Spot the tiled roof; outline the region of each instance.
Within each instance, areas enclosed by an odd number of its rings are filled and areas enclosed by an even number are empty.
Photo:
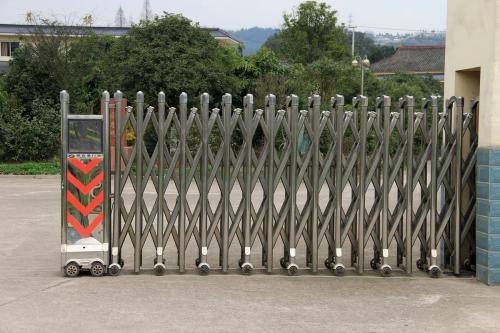
[[[36,26],[32,25],[12,24],[0,24],[0,35],[29,35],[33,31]],[[85,29],[91,29],[91,31],[99,35],[120,36],[127,34],[130,28],[128,27],[96,27],[92,26],[94,27],[84,28]],[[227,32],[221,29],[217,28],[200,28],[209,33],[212,37],[217,38],[231,39],[236,43],[241,43]],[[68,28],[72,28],[76,30],[83,28],[80,27],[68,26]],[[51,29],[48,26],[47,29]]]
[[[444,73],[445,63],[445,46],[402,46],[391,56],[373,64],[371,70],[375,75],[388,74],[398,72],[421,73]]]

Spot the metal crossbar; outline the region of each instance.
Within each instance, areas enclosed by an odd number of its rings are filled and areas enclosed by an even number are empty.
[[[473,101],[470,112],[464,113],[464,100],[458,97],[449,98],[441,112],[439,97],[420,100],[421,108],[417,111],[415,98],[406,96],[394,104],[388,96],[376,98],[372,112],[367,96],[357,96],[348,106],[340,94],[327,101],[316,95],[307,99],[305,110],[301,110],[298,96],[292,95],[286,99],[285,109],[277,110],[276,96],[266,96],[263,110],[255,108],[253,95],[244,96],[242,109],[234,107],[231,95],[224,95],[219,108],[210,108],[211,100],[208,94],[201,95],[197,107],[188,108],[188,95],[181,93],[177,107],[167,107],[164,93],[159,93],[157,105],[145,107],[143,94],[138,92],[134,108],[128,105],[126,115],[115,113],[114,168],[111,221],[111,262],[123,268],[124,248],[130,244],[133,248],[133,268],[136,273],[150,266],[160,275],[168,266],[183,272],[192,265],[186,259],[193,247],[197,252],[195,265],[201,273],[208,273],[213,265],[226,272],[232,268],[234,247],[239,249],[238,266],[245,273],[249,273],[257,266],[270,273],[275,271],[274,261],[281,248],[280,265],[291,275],[296,275],[301,267],[314,273],[320,270],[320,260],[337,275],[342,275],[351,268],[361,275],[369,267],[388,277],[395,267],[410,274],[416,268],[437,277],[446,269],[458,274],[474,265],[475,179],[478,103]],[[124,99],[120,91],[114,94],[115,110],[121,110]],[[144,250],[150,247],[155,251],[151,265],[145,259]],[[166,258],[174,253],[178,262],[167,262]],[[210,260],[212,253],[217,253],[218,261]],[[365,256],[370,253],[369,264],[365,265]],[[122,144],[132,140],[127,148]]]

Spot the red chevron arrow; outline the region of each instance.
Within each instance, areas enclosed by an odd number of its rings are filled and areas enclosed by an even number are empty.
[[[102,182],[104,178],[104,176],[103,172],[100,172],[89,184],[85,185],[80,182],[69,170],[67,173],[67,180],[73,185],[82,193],[86,195],[88,195],[92,190],[94,188]]]
[[[72,195],[68,190],[67,195],[67,201],[71,203],[82,215],[87,216],[99,205],[103,202],[104,196],[103,192],[102,191],[86,206],[82,205],[77,198]]]
[[[101,213],[95,217],[92,221],[86,228],[81,225],[81,223],[68,212],[67,213],[67,220],[83,238],[88,237],[98,225],[102,222],[104,218],[104,215],[105,214]]]
[[[97,158],[90,159],[90,161],[86,164],[84,164],[80,159],[76,158],[68,158],[68,161],[75,167],[81,171],[85,174],[87,174],[95,168],[102,160],[103,159],[99,157]]]

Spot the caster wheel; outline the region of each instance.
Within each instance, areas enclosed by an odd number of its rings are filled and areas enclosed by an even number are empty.
[[[370,264],[370,268],[371,266],[372,270],[376,270],[378,269],[377,265],[378,263],[378,259],[377,261],[374,257],[372,260],[371,258]]]
[[[430,277],[435,278],[439,278],[441,275],[441,270],[437,265],[436,267],[435,265],[430,267],[428,272]]]
[[[238,265],[241,270],[243,264],[243,260],[241,259],[238,260]]]
[[[383,265],[382,267],[381,265],[380,272],[381,276],[386,277],[387,277],[391,276],[392,272],[392,268],[388,265]]]
[[[345,273],[345,266],[342,264],[336,264],[333,268],[334,275],[337,276],[343,276]]]
[[[198,258],[196,259],[195,260],[195,266],[198,267],[199,266],[201,262],[199,258]]]
[[[327,258],[326,260],[325,258],[324,264],[327,269],[331,270],[332,268],[333,261],[331,259]]]
[[[209,267],[208,263],[200,263],[198,266],[198,270],[200,274],[205,275],[207,275],[208,274],[210,270],[210,265]]]
[[[75,262],[69,262],[64,268],[64,273],[66,277],[68,277],[73,278],[78,276],[81,270],[79,265]]]
[[[416,262],[416,265],[419,270],[422,271],[424,270],[424,265],[422,259],[418,259]]]
[[[251,273],[253,269],[253,265],[250,263],[243,263],[241,266],[242,272],[245,274],[249,274]]]
[[[286,260],[283,256],[280,260],[280,264],[283,269],[287,269],[287,265]]]
[[[464,261],[463,265],[466,270],[471,271],[472,269],[471,270],[472,266],[471,268],[471,262],[469,258],[468,258]]]
[[[288,265],[287,269],[289,277],[290,276],[296,276],[298,273],[298,266],[294,264],[290,264],[291,265]]]
[[[163,275],[165,272],[166,268],[164,264],[162,263],[159,263],[155,264],[153,269],[156,275],[159,276]]]
[[[95,263],[94,261],[91,265],[90,271],[92,276],[97,277],[101,277],[103,276],[105,272],[105,268],[103,264],[97,261]]]
[[[115,276],[119,275],[120,271],[121,271],[121,267],[117,264],[111,264],[108,268],[108,274],[111,276]]]
[[[118,263],[120,266],[122,270],[124,267],[124,260],[122,259],[120,259]]]

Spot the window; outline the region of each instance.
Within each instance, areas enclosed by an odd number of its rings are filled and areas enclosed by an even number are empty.
[[[11,57],[15,49],[17,49],[20,45],[20,43],[18,42],[1,42],[0,45],[0,56],[5,57]]]
[[[20,43],[18,42],[11,42],[10,45],[10,49],[11,55],[12,57],[14,52],[18,47],[19,49]]]
[[[8,42],[1,42],[0,49],[1,47],[0,51],[1,51],[0,55],[4,57],[10,57],[10,43]]]

